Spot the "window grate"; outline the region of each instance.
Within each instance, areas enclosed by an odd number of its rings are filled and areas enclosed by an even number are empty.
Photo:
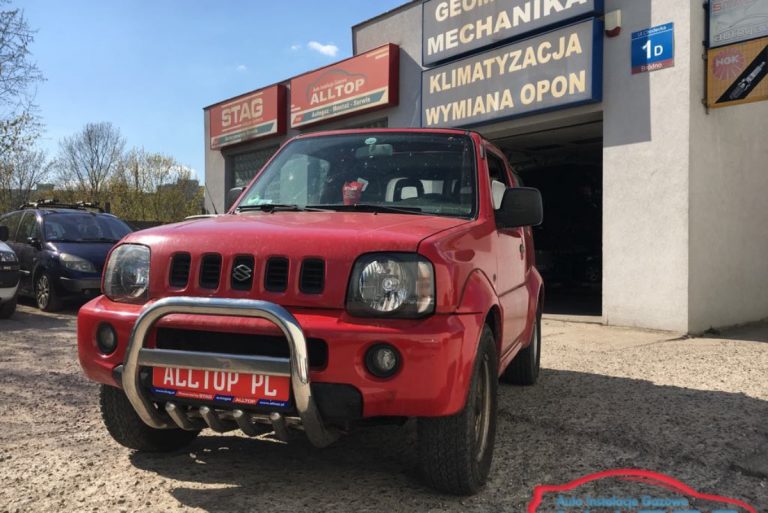
[[[220,278],[222,257],[218,254],[209,254],[204,256],[203,255],[200,272],[200,287],[208,289],[218,289]]]
[[[318,294],[322,293],[324,288],[325,266],[325,262],[320,259],[307,259],[302,262],[300,277],[300,291],[306,294]]]
[[[287,259],[283,257],[272,257],[267,262],[265,273],[265,281],[264,286],[266,290],[273,292],[284,292],[287,288],[288,279],[289,263]]]
[[[169,278],[169,283],[171,287],[179,288],[183,288],[187,286],[189,278],[191,263],[191,256],[187,253],[180,253],[173,256]]]

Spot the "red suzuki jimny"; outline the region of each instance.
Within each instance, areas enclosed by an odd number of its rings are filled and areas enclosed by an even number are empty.
[[[106,428],[120,444],[141,451],[171,451],[190,443],[204,427],[220,432],[238,429],[251,436],[269,432],[284,440],[293,429],[302,429],[314,446],[325,447],[357,422],[417,418],[421,470],[428,484],[449,493],[474,494],[487,480],[494,446],[498,379],[521,385],[533,385],[539,372],[543,284],[535,266],[530,226],[542,222],[541,197],[536,189],[522,188],[501,152],[478,134],[460,130],[345,130],[298,136],[285,145],[244,190],[229,191],[237,197],[227,214],[197,219],[129,234],[113,249],[105,266],[101,295],[80,309],[78,320],[79,359],[86,375],[101,384],[100,405]]]

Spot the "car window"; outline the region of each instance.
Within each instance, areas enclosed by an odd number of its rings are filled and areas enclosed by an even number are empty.
[[[14,241],[17,229],[22,216],[23,212],[13,212],[0,217],[0,226],[5,226],[8,228],[9,236],[9,241]]]
[[[370,133],[335,135],[297,139],[285,146],[275,158],[261,173],[239,203],[238,208],[276,204],[331,208],[361,204],[409,209],[428,214],[465,217],[474,215],[476,199],[476,177],[475,160],[472,139],[464,135],[442,134],[388,133]]]
[[[132,231],[125,223],[115,217],[85,212],[79,213],[51,213],[44,217],[43,226],[45,241],[56,242],[116,242]]]
[[[19,227],[15,240],[20,243],[27,243],[29,238],[33,237],[39,239],[39,230],[38,230],[36,213],[32,211],[25,212]]]
[[[509,180],[503,160],[493,153],[489,151],[487,154],[487,158],[490,182],[492,194],[493,205],[495,210],[500,208],[504,192],[509,185]]]

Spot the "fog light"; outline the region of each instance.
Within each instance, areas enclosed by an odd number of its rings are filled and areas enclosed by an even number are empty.
[[[397,350],[392,346],[388,344],[377,344],[368,349],[365,360],[367,370],[373,375],[380,378],[388,378],[394,375],[398,370],[400,366],[400,356]]]
[[[96,336],[97,347],[102,354],[108,355],[114,352],[117,346],[117,335],[114,329],[110,324],[103,323],[98,326]]]

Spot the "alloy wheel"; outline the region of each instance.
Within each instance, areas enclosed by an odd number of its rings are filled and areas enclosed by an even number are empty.
[[[35,294],[36,293],[37,306],[42,309],[47,308],[50,298],[50,283],[47,275],[43,274],[38,278]]]

